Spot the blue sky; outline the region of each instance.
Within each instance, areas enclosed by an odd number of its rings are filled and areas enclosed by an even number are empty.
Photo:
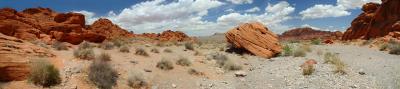
[[[160,32],[167,29],[183,31],[191,35],[210,35],[216,32],[224,32],[236,26],[241,23],[258,21],[261,22],[277,34],[295,27],[302,27],[307,26],[323,30],[330,30],[334,31],[338,30],[343,31],[348,27],[353,19],[361,13],[360,7],[365,3],[370,2],[380,2],[380,0],[294,0],[199,0],[195,1],[191,0],[0,0],[0,7],[9,7],[14,8],[20,11],[26,8],[37,7],[47,7],[59,12],[74,12],[86,14],[87,24],[90,24],[98,18],[107,18],[111,20],[115,23],[128,30],[134,31],[135,33],[152,32]]]

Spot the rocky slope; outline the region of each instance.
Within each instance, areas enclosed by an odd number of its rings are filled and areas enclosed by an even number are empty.
[[[398,0],[382,0],[382,4],[370,3],[365,4],[362,8],[363,12],[356,18],[352,21],[351,27],[347,29],[343,36],[343,40],[359,39],[359,38],[363,39],[367,39],[381,37],[382,37],[389,34],[388,33],[396,31],[400,31],[400,5],[399,7],[400,1]]]
[[[161,41],[188,41],[193,39],[191,38],[184,33],[180,31],[176,31],[166,30],[166,31],[161,32],[163,33],[148,33],[138,34],[134,35],[137,37],[141,37],[155,39]]]
[[[308,27],[303,27],[305,28],[297,28],[290,30],[289,30],[285,32],[280,35],[279,34],[279,39],[282,40],[309,40],[318,38],[325,39],[340,39],[343,33],[339,31],[335,32],[325,31],[321,31],[313,29]]]
[[[38,8],[29,8],[19,12],[13,9],[9,8],[4,8],[0,9],[0,32],[6,35],[11,36],[25,40],[35,40],[40,39],[45,42],[49,44],[56,41],[68,42],[72,44],[78,44],[84,41],[84,40],[98,43],[103,41],[103,40],[112,38],[114,36],[134,36],[125,30],[120,28],[116,25],[112,24],[111,21],[104,19],[100,19],[92,25],[87,28],[85,24],[85,19],[84,15],[77,13],[58,13],[48,8]]]
[[[16,38],[14,37],[7,36],[0,33],[0,81],[22,80],[26,79],[30,72],[30,68],[29,64],[30,60],[32,60],[36,57],[52,57],[56,56],[49,51],[49,50],[30,43]]]
[[[278,40],[278,36],[270,31],[262,24],[257,22],[253,23],[246,23],[239,26],[226,32],[225,37],[227,38],[227,42],[231,43],[232,44],[234,48],[240,49],[244,49],[258,56],[264,57],[266,58],[270,58],[281,52],[282,50]]]

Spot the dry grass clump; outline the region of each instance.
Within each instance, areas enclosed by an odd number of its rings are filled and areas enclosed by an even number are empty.
[[[128,86],[132,87],[130,88],[139,89],[149,89],[149,84],[144,77],[142,73],[134,72],[130,72],[128,76],[127,83],[128,81]]]
[[[196,56],[201,56],[202,54],[200,51],[196,50],[194,54]]]
[[[163,52],[168,53],[170,53],[174,52],[170,49],[167,48],[163,50],[165,51]]]
[[[213,54],[211,55],[211,59],[217,60],[216,61],[216,62],[218,66],[223,68],[227,70],[241,70],[242,68],[242,66],[234,62],[236,61],[229,59],[226,55],[218,53],[215,54]],[[208,60],[210,60],[209,58]]]
[[[111,61],[111,57],[110,54],[106,53],[102,52],[104,53],[102,53],[96,57],[96,60],[107,61]]]
[[[293,52],[293,56],[296,57],[305,57],[306,55],[306,49],[302,48],[296,48]]]
[[[141,48],[137,48],[135,52],[136,55],[146,56],[146,57],[150,55],[144,50],[146,49]]]
[[[68,50],[68,45],[67,47],[66,43],[62,42],[57,42],[59,41],[55,42],[52,46],[55,50]]]
[[[87,49],[78,49],[73,51],[74,57],[77,58],[87,60],[91,60],[95,58],[95,55],[93,49],[89,48],[85,48]]]
[[[333,53],[328,52],[324,54],[324,58],[325,62],[323,63],[327,63],[332,64],[335,66],[335,70],[334,73],[342,74],[346,74],[346,71],[343,69],[345,69],[345,65],[344,62],[341,61],[337,54],[333,54]]]
[[[380,51],[384,51],[388,49],[389,45],[387,44],[382,44],[382,46],[381,44],[379,49]]]
[[[151,52],[156,53],[160,53],[158,49],[157,48],[153,48],[152,47]]]
[[[123,46],[120,48],[120,52],[127,53],[131,52],[130,51],[130,50],[129,46]]]
[[[179,60],[178,59],[176,63],[177,65],[186,66],[190,66],[192,63],[189,59],[184,57],[180,57]]]
[[[90,81],[95,84],[98,88],[103,89],[111,89],[112,87],[112,86],[116,85],[117,79],[118,79],[118,75],[116,71],[112,68],[110,64],[106,61],[98,59],[97,59],[92,62],[92,63],[89,67],[89,71],[88,76]]]
[[[204,73],[192,68],[191,67],[188,71],[189,74],[192,75],[204,75]]]
[[[31,71],[28,80],[36,85],[40,85],[44,87],[48,87],[56,85],[61,83],[61,79],[60,77],[59,70],[52,64],[47,60],[45,59],[38,59],[34,61],[31,66]]]
[[[85,41],[83,41],[83,42],[79,44],[78,49],[85,49],[92,48],[91,44],[89,42]]]
[[[400,55],[400,43],[393,40],[390,40],[388,45],[389,53],[390,54]]]
[[[309,44],[303,44],[299,47],[302,49],[306,51],[307,52],[312,52],[311,45]]]
[[[174,68],[173,65],[173,63],[169,60],[163,59],[157,63],[156,67],[163,70],[172,70]]]
[[[313,66],[314,65],[304,65],[306,66],[302,66],[304,67],[303,70],[303,75],[311,75],[315,70]]]
[[[44,48],[49,48],[47,44],[44,42],[40,40],[34,40],[32,41],[28,41],[31,42],[31,43]]]
[[[361,46],[363,46],[371,44],[373,41],[373,39],[368,39],[370,40],[366,40],[362,42]]]
[[[103,48],[105,50],[110,50],[114,48],[114,44],[111,42],[104,42],[101,44],[101,48]]]
[[[188,42],[184,44],[185,48],[185,49],[190,50],[194,50],[194,48],[193,43]]]

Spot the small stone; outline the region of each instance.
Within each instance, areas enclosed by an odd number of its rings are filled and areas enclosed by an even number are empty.
[[[146,69],[143,70],[146,72],[152,72],[152,70]]]
[[[363,72],[357,72],[361,75],[365,75],[367,73]]]
[[[178,86],[176,84],[172,84],[172,87],[175,88]]]
[[[243,77],[247,76],[246,72],[242,71],[236,71],[235,74],[236,77]]]

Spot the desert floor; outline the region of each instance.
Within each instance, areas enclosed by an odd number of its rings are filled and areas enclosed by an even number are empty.
[[[119,76],[117,83],[113,88],[118,89],[127,89],[131,88],[127,84],[128,73],[133,72],[141,74],[149,84],[152,89],[245,89],[301,89],[305,88],[316,89],[349,89],[353,88],[360,89],[395,89],[400,88],[400,64],[400,56],[396,55],[391,55],[386,52],[369,48],[366,46],[337,44],[327,45],[311,45],[312,52],[308,52],[305,57],[278,57],[267,59],[251,55],[242,55],[229,53],[220,51],[220,48],[225,46],[222,44],[204,44],[200,46],[195,46],[195,51],[189,50],[185,50],[185,46],[168,46],[162,47],[151,44],[131,44],[130,53],[125,53],[119,52],[119,48],[115,48],[111,50],[106,50],[99,48],[94,48],[95,54],[99,54],[104,52],[111,55],[111,65],[117,71]],[[77,47],[73,47],[67,51],[59,51],[53,50],[58,57],[50,60],[59,68],[62,79],[62,83],[51,88],[60,89],[96,89],[96,87],[91,83],[87,77],[88,67],[92,61],[74,58],[73,51]],[[234,76],[237,71],[229,71],[217,66],[215,60],[207,60],[210,54],[216,53],[221,53],[227,55],[229,59],[235,60],[235,63],[244,67],[240,71],[244,72],[247,76],[241,77]],[[334,69],[333,65],[324,63],[323,53],[330,52],[338,54],[339,58],[345,63],[345,68],[346,74],[342,75],[333,73]],[[32,84],[26,81],[17,81],[4,83],[0,83],[0,88],[5,89],[38,89],[42,88]],[[314,74],[303,76],[301,66],[307,59],[313,59],[317,61]],[[157,68],[156,65],[162,59],[167,59],[174,62],[172,70],[162,70]],[[192,61],[192,65],[187,67],[174,64],[180,57],[185,57]],[[135,55],[136,48],[144,48],[150,56],[145,56]],[[192,68],[204,74],[201,75],[192,75],[187,72]],[[161,53],[154,53],[149,51],[154,48],[158,49]],[[172,49],[171,53],[164,52],[165,49]],[[195,55],[196,51],[201,54]]]

